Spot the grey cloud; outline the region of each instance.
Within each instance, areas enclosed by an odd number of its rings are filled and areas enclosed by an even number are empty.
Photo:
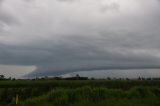
[[[6,23],[6,24],[10,24],[15,22],[15,19],[13,17],[13,15],[12,17],[9,13],[8,15],[5,11],[1,11],[0,9],[0,21]]]
[[[25,0],[23,1],[30,2],[35,1],[33,0]]]
[[[65,2],[72,2],[76,0],[58,0],[56,1]]]
[[[30,7],[31,8],[22,7],[21,4],[22,0],[14,4],[9,4],[14,7],[18,7],[18,9],[15,9],[15,18],[21,20],[19,24],[9,30],[5,34],[6,36],[0,37],[0,64],[21,65],[33,65],[37,66],[37,70],[29,74],[29,76],[46,75],[57,75],[77,71],[85,71],[111,69],[155,69],[160,68],[160,56],[159,41],[160,25],[159,21],[160,15],[160,7],[154,4],[156,2],[142,0],[141,2],[137,0],[131,0],[131,3],[127,0],[108,2],[104,4],[100,2],[105,0],[98,1],[96,0],[88,0],[85,2],[74,3],[73,5],[66,4],[61,6],[61,3],[54,1],[47,0],[45,1],[37,1],[33,4],[37,7],[36,8]],[[0,15],[0,20],[8,24],[16,22],[16,20],[10,16],[9,12],[2,11]],[[87,1],[92,4],[88,5]],[[17,16],[20,14],[21,12],[21,16]],[[129,6],[134,5],[131,7]]]
[[[108,4],[104,4],[106,5],[101,6],[100,11],[105,12],[107,12],[109,10],[115,10],[113,11],[117,10],[115,11],[119,10],[120,6],[118,3],[112,2],[114,3]]]
[[[38,70],[32,73],[31,75],[39,75],[52,73],[53,75],[65,73],[77,71],[82,71],[100,69],[98,70],[109,69],[120,69],[151,68],[159,68],[159,62],[160,62],[158,58],[146,53],[138,54],[130,52],[133,51],[128,48],[124,48],[123,46],[116,49],[115,47],[113,50],[113,44],[112,46],[108,45],[107,50],[104,51],[103,47],[107,45],[107,43],[103,44],[104,43],[100,44],[88,42],[89,40],[96,41],[96,39],[90,38],[78,38],[70,37],[60,44],[56,45],[57,46],[50,44],[53,48],[47,47],[39,47],[39,49],[35,48],[28,47],[24,48],[25,47],[16,48],[12,47],[10,51],[3,53],[4,57],[1,53],[1,62],[5,62],[4,60],[9,60],[5,63],[7,64],[11,64],[16,63],[16,64],[37,65]],[[8,53],[7,57],[4,56]],[[57,71],[52,71],[53,69]],[[105,38],[104,41],[105,43]]]
[[[13,14],[8,11],[4,8],[0,6],[0,32],[4,30],[5,30],[6,27],[10,27],[10,26],[15,24],[19,22],[18,21]],[[0,4],[2,2],[1,0]]]
[[[0,0],[0,4],[1,3],[5,0]]]

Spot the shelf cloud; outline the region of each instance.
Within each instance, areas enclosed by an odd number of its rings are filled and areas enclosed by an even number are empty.
[[[0,64],[9,65],[35,66],[36,70],[27,75],[30,76],[59,75],[71,72],[99,70],[126,69],[147,69],[160,69],[160,47],[159,49],[160,41],[160,5],[159,0],[83,0],[9,0],[0,0]]]

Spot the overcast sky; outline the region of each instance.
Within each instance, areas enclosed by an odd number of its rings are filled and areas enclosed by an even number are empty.
[[[33,76],[56,75],[65,74],[69,72],[81,71],[104,70],[110,70],[109,73],[116,74],[112,70],[119,69],[131,69],[129,74],[132,74],[133,70],[140,69],[145,70],[160,69],[160,0],[0,0],[0,74],[13,75],[9,73],[14,73],[14,76],[21,76],[29,73],[29,76]],[[147,76],[154,74],[152,72],[147,74]],[[97,71],[100,75],[101,71]]]

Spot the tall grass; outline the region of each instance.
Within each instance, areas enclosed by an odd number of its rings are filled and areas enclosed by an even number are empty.
[[[4,106],[8,104],[13,104],[13,106],[14,106],[15,102],[15,95],[18,94],[20,98],[21,103],[26,103],[27,101],[33,106],[45,106],[53,105],[54,106],[59,106],[63,105],[63,106],[67,105],[71,106],[75,104],[75,106],[82,103],[87,104],[89,103],[94,105],[95,104],[100,103],[98,106],[101,104],[106,103],[111,103],[115,100],[119,100],[119,102],[123,102],[123,98],[126,102],[127,100],[132,102],[137,99],[138,102],[142,98],[146,97],[144,101],[149,98],[155,98],[153,99],[148,99],[156,102],[156,100],[159,96],[160,98],[160,94],[159,90],[160,86],[160,81],[129,81],[113,80],[109,81],[103,80],[87,80],[83,81],[79,80],[58,80],[60,81],[54,80],[40,80],[36,81],[22,80],[17,80],[15,81],[0,81],[0,105]],[[33,104],[31,104],[35,101],[38,101]],[[34,101],[30,100],[31,97]],[[44,103],[48,104],[46,105],[42,104]],[[21,106],[26,106],[22,104],[21,104]],[[99,102],[94,102],[97,101]]]
[[[51,91],[47,94],[36,98],[29,99],[20,103],[19,106],[26,106],[26,104],[30,106],[46,106],[46,104],[48,104],[47,106],[160,106],[160,100],[159,102],[160,97],[159,92],[160,94],[160,89],[158,88],[140,87],[136,87],[131,89],[127,91],[115,89],[110,89],[102,87],[95,88],[91,87],[81,87],[83,88],[71,89],[59,89],[55,90],[55,89]]]

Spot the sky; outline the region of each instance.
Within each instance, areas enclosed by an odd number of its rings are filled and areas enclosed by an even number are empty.
[[[136,74],[136,76],[140,75],[149,76],[159,76],[160,71],[160,0],[0,0],[0,74],[4,74],[8,76],[18,77],[23,76],[34,76],[57,75],[66,74],[74,72],[78,72],[83,73],[83,75],[103,76],[104,73],[109,76],[116,75],[116,76],[121,75],[127,70],[128,74],[124,74],[122,75],[134,76],[138,69],[140,73]]]

